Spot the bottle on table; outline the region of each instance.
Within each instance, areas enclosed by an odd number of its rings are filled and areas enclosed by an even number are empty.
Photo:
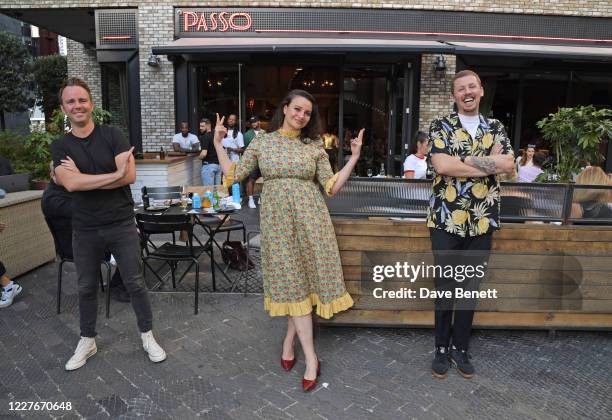
[[[241,202],[240,191],[240,186],[238,183],[234,183],[232,186],[232,201],[237,204]]]
[[[195,193],[194,193],[192,197],[192,208],[195,209],[200,209],[202,206],[201,198],[199,194]]]
[[[385,175],[385,170],[384,163],[381,163],[381,167],[380,169],[379,176],[380,176],[384,177]]]
[[[220,207],[220,198],[217,191],[215,190],[213,193],[213,208],[215,209],[219,209]]]
[[[149,196],[147,192],[147,188],[146,187],[142,187],[141,193],[142,191],[142,196],[143,208],[146,209],[149,207],[150,207],[150,203]]]
[[[159,154],[160,160],[164,160],[165,158],[165,151],[163,146],[161,146]]]
[[[212,195],[210,191],[206,191],[204,194],[202,202],[202,204],[204,208],[208,208],[212,207]]]

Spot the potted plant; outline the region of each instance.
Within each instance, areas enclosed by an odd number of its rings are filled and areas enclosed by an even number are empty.
[[[579,173],[582,168],[588,165],[597,165],[602,162],[603,156],[600,152],[600,144],[612,138],[612,109],[597,109],[591,105],[572,108],[560,108],[558,112],[550,115],[537,123],[537,127],[541,130],[543,137],[548,144],[553,158],[550,164],[546,168],[544,173],[539,176],[538,180],[558,182],[571,182],[574,176]]]

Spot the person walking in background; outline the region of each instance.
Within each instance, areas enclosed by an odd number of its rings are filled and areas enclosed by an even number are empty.
[[[199,157],[202,162],[201,175],[202,185],[206,186],[215,185],[219,185],[221,182],[221,171],[213,140],[213,133],[211,127],[210,119],[204,118],[200,121],[199,128],[200,153]]]
[[[324,199],[314,181],[318,181],[328,195],[336,194],[343,187],[359,158],[364,130],[351,143],[352,156],[340,172],[334,175],[320,137],[320,118],[316,101],[312,95],[302,90],[293,90],[287,94],[278,107],[269,126],[270,133],[259,135],[252,141],[239,162],[231,162],[222,147],[222,140],[226,134],[223,119],[218,117],[215,129],[215,142],[221,166],[229,184],[243,179],[258,166],[263,176],[263,199],[260,216],[262,268],[264,283],[264,308],[272,316],[288,316],[288,325],[281,352],[281,366],[289,372],[297,361],[294,348],[297,334],[305,355],[306,369],[302,382],[303,391],[310,391],[315,387],[320,370],[320,363],[315,351],[313,339],[312,308],[316,305],[316,314],[327,319],[353,305],[353,301],[346,290],[335,233]]]
[[[0,308],[5,308],[11,306],[16,296],[20,294],[23,290],[19,284],[13,282],[6,274],[6,269],[1,260],[0,263],[0,285],[1,289],[0,304]],[[5,223],[0,222],[0,234],[4,231],[7,226]]]
[[[227,121],[227,133],[225,137],[222,142],[223,146],[229,155],[231,161],[238,161],[240,157],[244,150],[244,139],[242,134],[239,130],[236,124],[237,122],[237,118],[235,114],[229,114]]]
[[[411,153],[405,160],[403,165],[404,177],[408,179],[425,179],[427,174],[427,168],[426,155],[428,148],[428,135],[424,132],[418,131],[414,140]]]
[[[152,362],[165,361],[166,354],[152,335],[152,311],[144,281],[139,239],[134,220],[134,206],[129,185],[135,181],[136,171],[132,148],[119,130],[110,126],[94,124],[92,117],[93,105],[90,88],[82,79],[71,77],[65,81],[59,92],[61,109],[71,122],[72,131],[51,143],[51,151],[57,182],[72,193],[73,205],[73,250],[79,290],[80,340],[73,355],[65,365],[65,370],[74,370],[83,366],[96,352],[97,293],[99,276],[99,264],[108,250],[114,255],[130,296],[140,332],[143,348]]]
[[[500,186],[496,174],[514,172],[514,160],[511,146],[503,126],[498,120],[484,118],[479,112],[479,104],[484,92],[479,76],[474,71],[464,70],[454,75],[451,92],[457,111],[431,122],[429,134],[429,161],[435,176],[427,216],[435,267],[486,266],[491,248],[493,231],[499,228]],[[470,379],[475,371],[468,354],[470,337],[476,299],[454,299],[455,288],[459,286],[465,290],[478,290],[480,278],[476,276],[463,280],[436,272],[435,285],[437,291],[450,291],[451,297],[437,298],[435,302],[435,355],[432,365],[432,375],[437,378],[445,378],[451,362],[462,376]]]
[[[249,119],[250,129],[245,133],[244,138],[244,144],[246,149],[253,139],[257,136],[266,132],[260,128],[260,121],[258,117],[254,116]],[[246,189],[247,194],[248,198],[248,204],[249,208],[256,208],[256,206],[253,197],[254,186],[257,179],[261,178],[261,173],[258,167],[250,173],[247,180]]]

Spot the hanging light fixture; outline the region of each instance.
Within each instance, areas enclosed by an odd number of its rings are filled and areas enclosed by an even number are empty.
[[[439,54],[435,59],[434,64],[434,70],[438,72],[444,72],[446,69],[446,59],[443,55]]]

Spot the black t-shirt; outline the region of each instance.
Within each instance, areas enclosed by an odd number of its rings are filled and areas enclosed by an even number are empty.
[[[51,151],[54,167],[59,166],[62,159],[69,155],[74,161],[81,173],[93,175],[111,173],[117,170],[115,162],[115,156],[128,150],[131,146],[118,129],[104,125],[96,125],[91,134],[85,138],[79,138],[69,133],[55,141],[51,146]],[[78,230],[94,230],[100,228],[123,223],[127,220],[134,218],[133,201],[129,185],[113,189],[101,189],[73,192],[73,229]]]
[[[219,164],[217,153],[214,144],[214,136],[213,132],[209,132],[199,136],[201,146],[200,150],[207,150],[207,154],[203,161],[208,163]]]

